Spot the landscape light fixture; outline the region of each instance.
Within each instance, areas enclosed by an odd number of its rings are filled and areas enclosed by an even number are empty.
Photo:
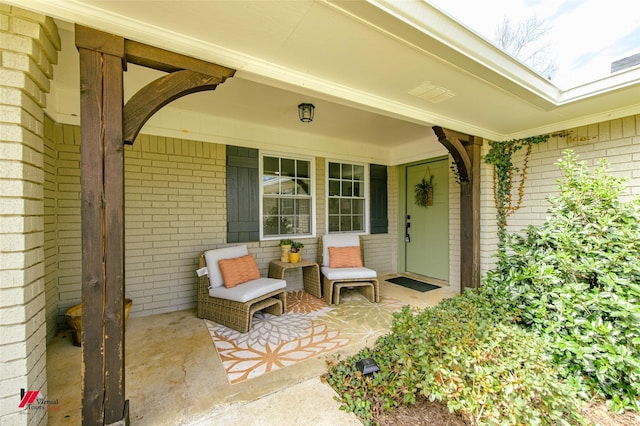
[[[372,374],[379,371],[380,369],[379,368],[373,359],[369,358],[364,358],[357,362],[356,365],[357,369],[364,375],[367,375]]]
[[[298,105],[298,113],[300,121],[304,123],[307,123],[312,121],[314,116],[314,110],[315,108],[313,104],[306,103],[302,103]]]

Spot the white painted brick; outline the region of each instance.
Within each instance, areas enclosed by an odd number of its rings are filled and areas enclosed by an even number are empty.
[[[600,158],[607,157],[610,172],[622,176],[633,177],[640,159],[640,148],[634,138],[639,130],[636,116],[606,122],[598,123],[577,129],[572,140],[561,144],[563,138],[559,139],[555,151],[549,146],[543,162],[539,163],[534,162],[542,153],[534,153],[530,162],[531,168],[526,187],[527,196],[521,210],[509,218],[510,230],[516,231],[525,225],[542,223],[545,219],[548,206],[545,196],[554,194],[558,191],[556,182],[561,176],[561,172],[551,159],[561,157],[565,148],[570,145],[579,156],[579,160],[586,160],[590,167],[597,165]],[[497,245],[495,218],[495,211],[493,207],[493,195],[487,199],[483,197],[481,240],[482,247],[481,258],[481,270],[485,273],[496,261],[490,257]],[[491,193],[489,167],[483,163],[483,194]],[[629,181],[629,192],[639,194],[640,179]],[[586,140],[578,141],[583,136]]]

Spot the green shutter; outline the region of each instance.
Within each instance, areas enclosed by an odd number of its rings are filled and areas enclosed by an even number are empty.
[[[381,234],[388,233],[388,216],[387,203],[388,199],[387,190],[387,166],[371,164],[370,167],[370,234]]]
[[[227,227],[227,243],[259,241],[259,161],[258,150],[254,149],[232,146],[227,146],[226,153],[226,164],[227,214],[228,218]]]

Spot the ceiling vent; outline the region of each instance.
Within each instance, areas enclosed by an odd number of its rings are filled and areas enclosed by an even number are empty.
[[[435,104],[442,102],[456,96],[453,92],[443,87],[435,85],[428,81],[422,82],[422,84],[415,88],[410,90],[408,93],[412,95],[431,102]]]

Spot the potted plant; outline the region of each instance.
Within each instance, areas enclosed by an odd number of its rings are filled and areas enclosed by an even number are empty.
[[[293,242],[291,239],[282,239],[281,241],[280,239],[281,259],[280,257],[281,262],[285,262],[285,263],[289,262],[289,256],[288,258],[289,250],[291,249]]]
[[[301,249],[305,246],[300,242],[293,242],[289,251],[289,262],[293,263],[297,263],[300,261],[301,257]]]

